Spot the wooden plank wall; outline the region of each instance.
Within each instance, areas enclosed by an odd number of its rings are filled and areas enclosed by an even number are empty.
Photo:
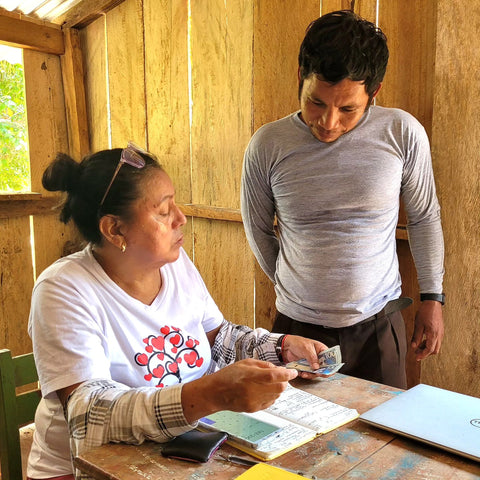
[[[478,73],[480,66],[480,52],[477,47],[480,24],[480,4],[476,2],[438,0],[434,90],[432,136],[434,168],[437,174],[437,185],[442,211],[446,250],[446,273],[444,286],[448,301],[445,309],[446,331],[446,341],[441,355],[428,361],[422,370],[422,381],[480,397],[480,173],[480,130],[478,123],[480,80]]]
[[[386,0],[378,2],[378,24],[387,35],[390,54],[389,62],[383,86],[377,98],[377,104],[388,107],[395,107],[403,109],[415,116],[423,125],[431,139],[435,44],[436,10],[435,2],[409,2],[408,9],[402,0]],[[406,309],[403,313],[407,328],[407,339],[411,338],[413,333],[415,314],[419,306],[419,291],[414,263],[406,240],[396,240],[403,285],[403,295],[411,297],[414,301],[413,305]],[[407,376],[409,387],[419,383],[421,378],[421,365],[417,362],[413,351],[409,350],[407,356]],[[405,224],[407,219],[402,208],[399,222]]]
[[[31,343],[27,330],[31,293],[35,276],[61,255],[65,241],[73,237],[72,231],[61,224],[55,215],[38,215],[30,216],[26,214],[0,220],[0,260],[1,278],[0,301],[0,347],[11,349],[14,355],[32,351]],[[58,150],[68,152],[68,140],[60,61],[60,56],[32,50],[24,50],[24,67],[31,167],[31,177],[32,191],[41,192],[41,177],[45,168]]]
[[[158,155],[175,182],[178,202],[190,205],[186,249],[199,268],[213,296],[226,317],[235,322],[270,327],[274,311],[274,296],[272,287],[256,264],[248,248],[238,216],[240,175],[244,149],[252,133],[262,124],[287,114],[297,108],[297,57],[299,44],[309,23],[323,13],[353,6],[357,13],[379,24],[388,35],[391,59],[378,104],[403,108],[417,117],[424,125],[432,141],[437,184],[442,205],[447,246],[447,272],[445,289],[449,299],[445,312],[447,330],[444,353],[423,363],[420,378],[420,366],[409,357],[409,384],[422,381],[471,393],[479,392],[472,375],[461,378],[456,370],[445,373],[453,354],[464,350],[466,334],[471,338],[460,365],[478,373],[478,286],[478,200],[478,142],[464,142],[461,175],[452,160],[457,157],[458,138],[470,139],[476,108],[463,100],[469,98],[467,84],[472,52],[467,46],[475,42],[475,23],[465,19],[458,35],[452,37],[453,23],[473,8],[466,0],[461,0],[452,8],[446,0],[424,2],[392,0],[293,0],[183,1],[126,0],[81,31],[86,73],[87,101],[93,150],[124,145],[130,139],[142,144]],[[397,240],[405,294],[418,298],[414,265],[405,240]],[[461,114],[449,116],[456,103],[450,99],[451,80],[462,73],[464,80],[456,101],[464,108],[471,125],[469,129]],[[414,308],[405,312],[410,336],[413,324]],[[459,196],[454,189],[463,189]],[[466,55],[458,57],[463,48]]]
[[[270,108],[270,116],[265,116],[266,121],[290,112],[296,106],[296,51],[305,26],[319,14],[318,1],[297,1],[298,13],[296,19],[277,13],[280,21],[276,34],[289,30],[289,38],[295,37],[295,42],[273,52],[262,67],[254,63],[254,57],[262,52],[261,42],[273,42],[265,29],[265,38],[253,40],[253,33],[267,23],[277,2],[222,1],[197,2],[177,1],[163,2],[162,8],[153,0],[127,0],[81,31],[86,75],[87,102],[90,122],[92,150],[124,145],[129,139],[146,146],[159,157],[175,183],[178,202],[218,207],[219,212],[239,209],[239,189],[243,152],[253,131],[253,113],[256,109],[252,102],[254,88],[258,105],[268,111],[265,99],[271,94],[266,83],[252,86],[253,68],[265,68],[265,81],[270,69],[277,69],[284,53],[289,60],[290,72],[276,87],[282,98],[281,107]],[[227,319],[254,326],[255,310],[255,264],[240,222],[189,216],[185,247],[200,270],[207,285]],[[285,98],[284,89],[280,85],[288,85],[289,97]],[[306,3],[313,6],[310,10],[299,7]],[[271,294],[268,298],[270,312],[272,299]],[[279,81],[270,75],[269,82]],[[291,11],[285,3],[284,13]],[[292,29],[292,20],[299,28]]]

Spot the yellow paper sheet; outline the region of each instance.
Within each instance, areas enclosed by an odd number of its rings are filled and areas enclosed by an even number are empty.
[[[248,470],[237,477],[237,480],[298,480],[300,479],[305,480],[305,477],[289,472],[280,468],[275,467],[266,463],[259,463],[248,469]]]

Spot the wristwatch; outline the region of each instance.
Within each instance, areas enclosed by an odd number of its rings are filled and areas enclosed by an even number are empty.
[[[420,301],[428,300],[432,300],[440,302],[443,306],[445,303],[445,294],[443,293],[421,293],[420,296]]]
[[[282,352],[283,344],[287,335],[288,334],[283,334],[285,335],[282,335],[278,338],[275,349],[277,356],[280,362],[284,363]]]

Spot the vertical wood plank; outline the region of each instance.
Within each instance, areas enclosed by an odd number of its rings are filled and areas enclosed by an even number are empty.
[[[298,97],[298,58],[299,48],[309,24],[319,16],[320,9],[318,0],[291,0],[287,2],[279,2],[275,0],[256,0],[255,6],[254,44],[253,99],[253,127],[254,131],[264,124],[283,117],[291,113],[299,108]]]
[[[438,10],[434,94],[434,111],[432,129],[433,160],[438,193],[441,205],[446,251],[446,272],[444,284],[447,301],[444,310],[446,333],[441,354],[426,361],[422,371],[422,381],[475,396],[480,396],[480,288],[480,159],[480,131],[478,123],[480,80],[477,73],[480,62],[480,52],[477,47],[480,22],[480,3],[463,0],[452,2],[440,0],[436,2]]]
[[[160,3],[155,0],[144,0],[145,44],[146,82],[146,96],[148,127],[148,148],[156,154],[175,184],[177,201],[184,203],[191,203],[190,140],[189,118],[188,53],[188,7],[187,2],[172,0]]]
[[[146,94],[148,145],[149,150],[155,153],[174,183],[177,202],[192,203],[191,191],[190,142],[188,48],[188,2],[173,0],[160,3],[155,0],[144,0]],[[190,220],[184,228],[184,248],[193,259],[192,221]]]
[[[253,8],[250,1],[240,0],[233,2],[225,2],[221,0],[210,0],[207,2],[192,2],[191,52],[192,70],[192,99],[192,199],[194,203],[225,207],[239,208],[239,190],[243,152],[250,137],[251,97]]]
[[[58,195],[56,193],[46,192],[41,185],[41,179],[44,171],[58,152],[69,153],[67,129],[60,60],[58,56],[44,54],[40,52],[24,51],[24,58],[26,97],[29,135],[29,150],[31,166],[31,175],[32,191],[40,192],[46,196]],[[33,217],[35,248],[35,262],[37,275],[62,255],[63,247],[66,241],[71,240],[74,236],[72,228],[60,223],[57,215],[48,215]]]
[[[379,0],[379,25],[387,36],[390,58],[383,86],[377,97],[377,104],[389,107],[395,107],[403,109],[415,116],[424,126],[430,135],[431,131],[433,100],[433,87],[435,59],[436,13],[436,2],[432,0],[420,2],[412,0],[406,2],[402,0]]]
[[[369,21],[375,24],[376,23],[377,9],[377,4],[379,0],[356,0],[353,10],[357,14]]]
[[[402,281],[402,296],[413,298],[413,304],[409,307],[401,312],[405,322],[406,332],[407,346],[409,346],[413,335],[415,314],[419,308],[420,304],[418,292],[419,290],[415,265],[412,258],[408,242],[404,240],[397,240],[397,253],[399,260],[399,268]],[[414,351],[408,347],[406,361],[407,387],[411,388],[420,382],[421,374],[421,363],[416,361]]]
[[[321,15],[334,11],[341,10],[351,10],[352,6],[352,2],[349,0],[320,0],[321,8]],[[356,2],[360,1],[362,0],[358,0]]]
[[[81,30],[81,41],[83,56],[83,62],[85,69],[85,80],[86,100],[91,152],[95,152],[110,147],[109,120],[109,106],[107,76],[106,45],[106,23],[104,15],[87,27]]]
[[[366,19],[374,23],[376,22],[376,12],[378,0],[354,0],[356,1],[348,0],[321,0],[320,3],[321,7],[320,10],[322,15],[339,10],[353,10],[357,14]]]
[[[209,291],[226,319],[239,324],[255,327],[253,301],[254,289],[253,274],[254,260],[244,236],[243,224],[235,222],[219,221],[197,218],[193,220],[195,261],[201,273]]]
[[[32,265],[32,254],[30,244],[30,223],[28,217],[8,219],[0,219],[0,347],[11,349],[14,356],[32,351],[32,345],[27,330],[31,293],[34,277]]]
[[[106,14],[107,36],[108,75],[111,137],[111,144],[113,148],[125,146],[130,139],[142,147],[146,147],[145,80],[143,32],[143,17],[142,0],[127,0]]]
[[[190,39],[192,78],[191,84],[192,112],[191,134],[192,148],[192,203],[233,208],[239,208],[239,191],[243,153],[251,133],[253,9],[250,1],[242,0],[227,2],[220,0],[211,0],[207,2],[191,2],[191,34]],[[193,219],[194,259],[213,297],[229,320],[253,325],[254,308],[253,287],[254,276],[252,259],[241,225],[227,222]]]
[[[61,56],[61,62],[67,122],[69,146],[69,149],[73,158],[80,158],[89,152],[90,148],[86,107],[85,94],[83,60],[80,45],[80,37],[77,29],[64,29],[65,49],[65,54]]]

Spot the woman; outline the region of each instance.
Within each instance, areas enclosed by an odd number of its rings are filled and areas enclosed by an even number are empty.
[[[314,369],[318,367],[317,354],[326,348],[324,344],[292,335],[280,336],[261,329],[252,330],[226,321],[210,296],[198,272],[182,248],[185,217],[176,205],[172,182],[153,156],[130,143],[127,148],[102,151],[85,158],[80,164],[60,153],[44,173],[43,184],[47,190],[68,192],[60,218],[66,224],[71,218],[88,244],[85,249],[55,262],[39,276],[33,291],[29,325],[43,396],[36,415],[36,430],[27,472],[30,478],[73,477],[72,457],[89,448],[110,442],[142,443],[145,439],[162,442],[195,428],[200,417],[222,410],[253,412],[270,406],[298,372],[277,366],[284,362],[306,357]]]

